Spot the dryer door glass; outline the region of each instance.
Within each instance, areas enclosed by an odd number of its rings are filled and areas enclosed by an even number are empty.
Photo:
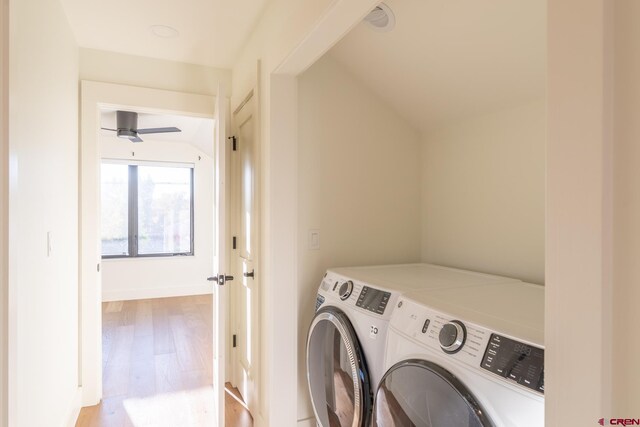
[[[384,376],[376,393],[373,414],[373,425],[381,427],[411,427],[415,426],[432,427],[485,427],[493,425],[472,394],[460,381],[445,369],[433,363],[421,360],[410,360],[394,365]]]
[[[307,343],[307,372],[312,403],[318,424],[323,427],[357,427],[364,426],[371,407],[371,393],[363,357],[354,330],[346,316],[338,309],[330,307],[318,312],[311,325]]]

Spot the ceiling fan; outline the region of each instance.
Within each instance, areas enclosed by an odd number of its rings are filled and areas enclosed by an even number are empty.
[[[174,127],[148,128],[142,129],[138,129],[137,125],[138,117],[138,112],[120,111],[116,111],[116,129],[102,128],[100,129],[116,132],[117,137],[130,140],[132,142],[144,142],[138,135],[145,134],[164,133],[181,132],[181,129]]]

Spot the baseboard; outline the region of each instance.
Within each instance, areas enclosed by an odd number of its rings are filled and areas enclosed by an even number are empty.
[[[315,417],[310,417],[312,418],[308,418],[300,420],[297,421],[297,427],[317,427],[317,423],[316,422]]]
[[[82,388],[78,387],[74,396],[68,417],[65,425],[69,427],[75,427],[78,418],[80,413],[81,408],[82,396]]]
[[[145,288],[118,290],[103,290],[102,297],[103,302],[129,300],[184,296],[210,294],[213,292],[213,286],[208,284],[198,285],[182,286],[162,288]]]

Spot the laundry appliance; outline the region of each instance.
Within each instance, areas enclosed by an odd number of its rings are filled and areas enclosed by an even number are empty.
[[[385,364],[386,371],[379,384],[375,394],[372,425],[379,427],[421,426],[426,427],[544,427],[544,287],[520,282],[464,288],[409,292],[398,298],[390,319]]]
[[[384,373],[384,358],[388,326],[392,313],[403,293],[436,290],[476,287],[499,283],[514,283],[514,279],[471,272],[427,264],[410,264],[385,266],[338,268],[327,271],[318,290],[316,304],[316,312],[311,323],[307,339],[307,374],[312,405],[317,424],[323,427],[343,426],[356,427],[369,425],[374,392]]]

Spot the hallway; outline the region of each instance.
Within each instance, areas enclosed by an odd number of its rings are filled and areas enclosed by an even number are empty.
[[[138,427],[147,426],[162,427],[213,426],[212,353],[212,295],[196,296],[112,302],[103,303],[103,401],[98,405],[82,409],[76,427]],[[225,425],[243,427],[252,425],[251,416],[236,396],[238,392],[227,383]]]

